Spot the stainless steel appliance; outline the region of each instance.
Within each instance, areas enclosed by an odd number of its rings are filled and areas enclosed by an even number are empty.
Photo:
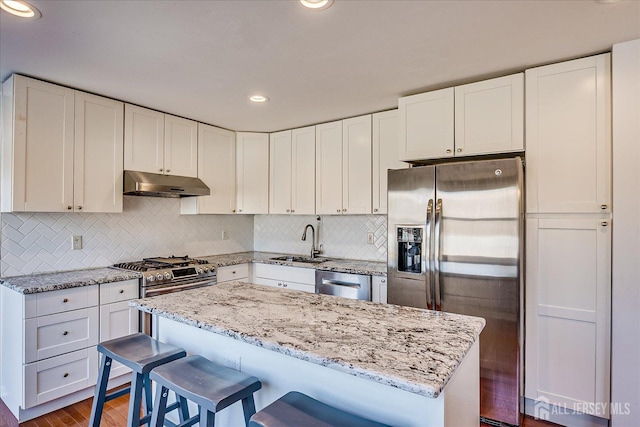
[[[172,175],[166,175],[144,172],[124,170],[124,187],[123,194],[130,195],[164,197],[182,197],[210,195],[210,190],[204,182],[197,178]]]
[[[371,301],[371,276],[346,273],[341,273],[329,271],[316,270],[315,277],[315,292],[319,294],[325,294],[337,296],[345,298],[355,299]]]
[[[143,272],[140,282],[140,296],[144,298],[175,292],[193,289],[206,286],[215,285],[217,281],[216,267],[203,260],[196,259],[185,256],[177,257],[172,256],[166,257],[146,258],[140,261],[115,264],[114,267]],[[151,336],[152,328],[151,316],[147,315],[142,318],[142,330]]]
[[[519,397],[520,393],[520,359],[522,339],[520,304],[523,293],[523,208],[523,171],[521,158],[453,163],[388,171],[388,303],[484,317],[487,325],[480,336],[481,417],[513,425],[520,425]]]

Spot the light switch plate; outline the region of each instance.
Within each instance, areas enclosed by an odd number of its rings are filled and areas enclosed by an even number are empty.
[[[222,240],[228,240],[228,232],[225,230],[223,230],[222,233]]]
[[[367,243],[370,244],[374,244],[374,232],[370,231],[368,231],[367,234]]]
[[[72,236],[72,250],[78,250],[82,249],[82,236],[74,235],[76,236]]]

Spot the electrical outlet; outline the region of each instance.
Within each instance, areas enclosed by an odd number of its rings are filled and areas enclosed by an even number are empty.
[[[367,234],[367,243],[370,244],[374,244],[374,233],[372,231],[368,231]]]
[[[222,232],[222,240],[228,240],[229,236],[228,238],[228,231],[224,230]]]
[[[77,236],[72,236],[72,250],[78,250],[82,249],[82,236],[79,236],[75,235]]]
[[[241,359],[239,355],[235,355],[230,353],[222,353],[221,356],[222,360],[222,364],[227,367],[233,369],[237,371],[241,371]]]

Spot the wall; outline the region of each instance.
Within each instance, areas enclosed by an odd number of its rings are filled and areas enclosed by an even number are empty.
[[[611,418],[611,427],[637,426],[640,416],[640,323],[640,140],[640,39],[630,42],[614,45],[612,57],[613,93],[613,209],[612,321],[612,403],[617,404],[630,403],[631,414],[614,413]]]
[[[386,262],[387,217],[383,215],[346,215],[344,216],[321,216],[318,241],[323,245],[323,256],[380,261]],[[254,223],[254,250],[260,251],[290,253],[307,255],[310,251],[311,243],[311,231],[309,230],[306,241],[300,240],[306,224],[311,224],[318,230],[316,216],[280,215],[256,215]],[[367,231],[374,231],[374,244],[367,244]]]
[[[0,216],[1,228],[0,249],[1,259],[0,274],[4,277],[33,273],[107,266],[117,262],[130,261],[152,256],[185,255],[196,256],[253,250],[253,215],[202,215],[192,216],[180,215],[180,203],[179,199],[124,196],[123,213],[112,214],[60,213],[32,213],[4,214]],[[71,251],[71,239],[72,235],[83,235],[83,249]],[[229,240],[221,240],[222,230],[228,231]]]

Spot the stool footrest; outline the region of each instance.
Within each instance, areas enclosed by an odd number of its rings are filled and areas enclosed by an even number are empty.
[[[130,393],[130,387],[125,387],[125,388],[115,391],[106,395],[105,398],[105,403],[109,401],[117,398],[126,394]]]

